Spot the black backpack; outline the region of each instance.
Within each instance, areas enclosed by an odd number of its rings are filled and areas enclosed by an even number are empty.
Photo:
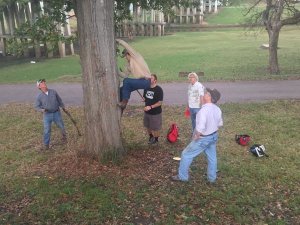
[[[264,157],[262,156],[270,157],[264,152],[266,151],[264,145],[256,144],[255,144],[251,146],[249,150],[249,151],[257,157]]]

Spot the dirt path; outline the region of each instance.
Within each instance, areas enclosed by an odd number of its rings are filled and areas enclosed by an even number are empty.
[[[212,88],[216,88],[222,93],[220,103],[235,102],[259,102],[278,99],[300,99],[300,80],[267,80],[265,81],[249,81],[227,82],[208,82],[202,83],[207,87]],[[14,102],[19,103],[34,103],[36,97],[39,91],[35,86],[35,84],[12,84],[10,85],[0,85],[0,104],[5,104]],[[57,90],[64,101],[66,105],[82,105],[83,97],[81,84],[77,83],[48,83],[48,87]],[[187,83],[166,83],[161,85],[164,91],[164,104],[169,105],[181,105],[186,104],[187,98]],[[135,92],[131,96],[130,104],[142,104],[140,96]]]

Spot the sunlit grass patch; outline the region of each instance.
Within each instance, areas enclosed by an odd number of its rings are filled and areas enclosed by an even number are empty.
[[[281,72],[281,75],[270,75],[268,72],[268,50],[260,48],[261,44],[268,44],[268,37],[267,32],[263,29],[257,30],[250,32],[243,28],[233,29],[220,29],[197,32],[182,32],[160,37],[137,37],[129,44],[135,49],[143,55],[149,67],[151,72],[157,74],[161,82],[180,81],[187,79],[179,76],[179,72],[202,71],[205,75],[200,79],[203,81],[226,80],[254,80],[299,78],[300,65],[299,64],[299,46],[298,39],[300,31],[296,26],[289,26],[283,27],[280,33],[278,55],[279,64]],[[60,59],[52,59],[42,60],[33,64],[27,59],[0,62],[0,83],[20,83],[31,82],[43,78],[51,82],[81,82],[81,69],[79,56],[72,56]],[[123,68],[124,63],[124,59],[118,58],[118,67]]]

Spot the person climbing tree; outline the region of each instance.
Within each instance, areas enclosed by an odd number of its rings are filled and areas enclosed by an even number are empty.
[[[148,66],[143,57],[128,44],[124,40],[116,39],[117,43],[119,43],[124,49],[121,56],[122,58],[126,57],[126,63],[124,71],[119,71],[119,76],[124,77],[123,84],[120,90],[120,94],[121,100],[119,105],[123,111],[125,109],[130,98],[131,92],[140,89],[145,89],[150,88],[151,82],[151,73]],[[135,78],[129,78],[128,75],[131,75]]]

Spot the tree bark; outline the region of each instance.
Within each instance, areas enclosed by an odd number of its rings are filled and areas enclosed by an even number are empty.
[[[278,49],[279,34],[282,26],[281,17],[283,13],[284,7],[284,1],[282,0],[275,1],[274,5],[272,0],[267,0],[266,10],[265,11],[263,15],[263,17],[264,23],[268,32],[269,40],[269,70],[270,74],[279,74],[280,72],[279,68],[277,51]]]
[[[278,59],[278,55],[277,55],[279,36],[280,29],[276,28],[271,31],[267,32],[269,33],[269,70],[270,74],[278,74],[280,73]]]
[[[83,85],[83,99],[85,123],[85,131],[84,138],[85,148],[79,153],[83,153],[93,158],[101,160],[113,157],[119,155],[124,151],[121,138],[120,114],[120,110],[117,105],[118,101],[118,80],[116,68],[116,56],[114,32],[113,9],[114,1],[108,0],[76,0],[76,6],[77,8],[76,13],[78,24],[78,30],[80,49],[80,56],[82,69]]]

